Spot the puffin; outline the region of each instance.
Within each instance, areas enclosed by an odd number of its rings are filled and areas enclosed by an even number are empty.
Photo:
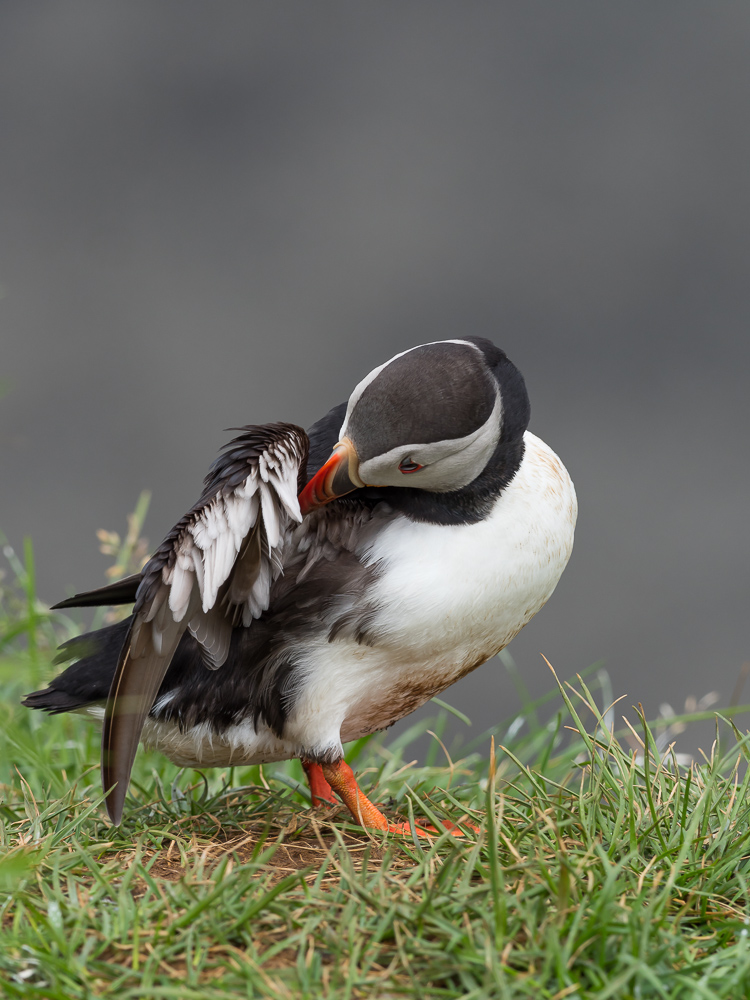
[[[134,605],[127,619],[62,643],[57,662],[73,662],[44,689],[27,695],[22,704],[51,713],[82,711],[103,720],[100,774],[109,818],[119,825],[138,744],[158,750],[177,765],[201,769],[300,759],[308,779],[313,806],[329,806],[339,796],[356,823],[373,830],[410,834],[408,822],[391,822],[362,791],[344,757],[344,744],[392,725],[502,650],[549,600],[571,555],[577,511],[576,492],[558,455],[527,429],[531,409],[523,375],[492,341],[474,336],[419,345],[396,355],[367,374],[348,397],[307,431],[286,422],[241,427],[208,471],[199,500],[174,526],[138,574],[60,602],[55,608]]]

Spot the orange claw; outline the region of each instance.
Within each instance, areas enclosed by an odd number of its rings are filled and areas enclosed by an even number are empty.
[[[311,794],[312,808],[325,808],[336,804],[333,791],[325,777],[321,765],[315,762],[302,759],[301,763],[306,774]]]
[[[358,785],[352,769],[342,759],[333,763],[322,765],[322,773],[329,786],[338,794],[351,813],[355,821],[360,823],[362,827],[410,836],[412,831],[409,822],[390,823],[380,810],[365,796]],[[431,826],[414,826],[418,835],[430,838],[439,835],[443,832]],[[445,821],[445,828],[455,836],[463,836],[462,831],[450,821]]]

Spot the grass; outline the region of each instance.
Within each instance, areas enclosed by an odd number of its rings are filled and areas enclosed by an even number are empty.
[[[460,840],[447,834],[435,841],[367,835],[338,810],[312,812],[298,763],[216,772],[181,771],[155,754],[139,753],[125,822],[115,829],[104,820],[98,773],[98,732],[81,717],[46,717],[20,708],[19,696],[53,675],[53,648],[75,625],[49,612],[35,596],[31,545],[20,562],[7,547],[9,570],[0,609],[0,995],[27,998],[188,998],[527,997],[740,998],[750,994],[750,779],[748,737],[717,716],[717,741],[705,760],[686,768],[638,713],[624,733],[612,735],[613,711],[599,712],[603,678],[591,689],[581,677],[536,703],[526,698],[521,713],[479,744],[449,763],[436,738],[422,767],[410,761],[409,745],[427,729],[443,735],[448,708],[394,740],[372,739],[353,745],[350,755],[365,785],[393,817],[445,817],[474,824]],[[111,536],[104,542],[123,555]]]

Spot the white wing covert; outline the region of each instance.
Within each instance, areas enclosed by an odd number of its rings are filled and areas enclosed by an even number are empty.
[[[297,496],[307,460],[308,438],[302,429],[290,424],[272,424],[246,428],[225,447],[207,475],[200,500],[173,528],[145,566],[136,596],[133,620],[121,652],[106,707],[102,744],[102,777],[110,818],[118,824],[142,727],[183,634],[189,630],[200,645],[205,666],[217,670],[227,659],[233,627],[248,626],[269,607],[271,586],[282,571],[282,549],[293,524],[302,520]]]

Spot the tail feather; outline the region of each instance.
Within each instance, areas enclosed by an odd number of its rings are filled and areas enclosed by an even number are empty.
[[[81,700],[81,698],[61,690],[55,689],[51,684],[48,688],[31,693],[22,700],[22,705],[28,708],[44,710],[50,714],[58,714],[71,711],[84,707],[91,702]]]
[[[106,702],[122,646],[132,621],[132,616],[123,621],[67,641],[60,648],[56,662],[77,658],[75,662],[50,682],[47,688],[29,694],[21,701],[25,707],[44,710],[52,714],[76,710],[93,704]]]

